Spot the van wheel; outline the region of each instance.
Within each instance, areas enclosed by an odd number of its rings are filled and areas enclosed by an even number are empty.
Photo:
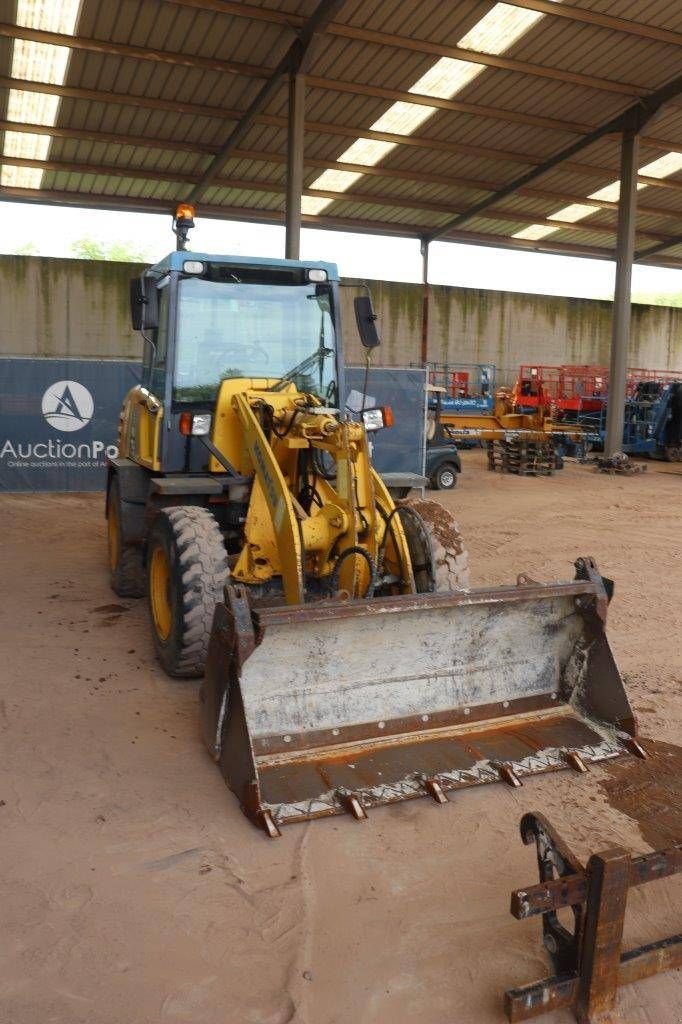
[[[444,463],[435,471],[431,478],[431,485],[434,490],[446,490],[453,489],[457,484],[457,470],[453,463]]]
[[[137,598],[145,595],[145,582],[142,549],[138,546],[123,542],[121,527],[122,510],[121,505],[120,483],[118,477],[114,475],[110,485],[107,506],[107,535],[110,576],[110,584],[113,590],[118,596],[126,598]]]
[[[214,517],[207,509],[195,506],[178,506],[161,510],[152,527],[147,550],[147,584],[152,632],[157,655],[165,671],[173,677],[189,678],[203,676],[215,606],[222,598],[229,575],[227,555],[221,531]]]

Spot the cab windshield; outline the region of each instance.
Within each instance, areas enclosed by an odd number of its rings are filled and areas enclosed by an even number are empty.
[[[274,383],[291,379],[300,391],[313,394],[328,404],[333,404],[336,394],[335,334],[331,312],[329,286],[310,283],[244,283],[238,280],[238,268],[231,280],[184,279],[179,282],[175,369],[173,397],[176,402],[213,401],[223,379],[245,377],[269,378]]]

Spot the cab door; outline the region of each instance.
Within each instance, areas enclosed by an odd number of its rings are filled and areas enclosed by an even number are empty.
[[[149,469],[157,471],[161,468],[160,445],[168,361],[169,281],[168,276],[158,284],[159,317],[157,326],[146,341],[143,364],[143,383],[133,388],[125,399],[121,430],[121,455]]]

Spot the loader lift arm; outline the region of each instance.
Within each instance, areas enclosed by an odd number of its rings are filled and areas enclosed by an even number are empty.
[[[255,479],[245,526],[245,545],[232,574],[235,581],[247,583],[281,574],[286,604],[305,604],[308,585],[313,581],[338,584],[351,598],[372,596],[375,587],[390,578],[398,592],[413,593],[415,588],[407,540],[397,515],[387,524],[392,503],[371,464],[365,430],[358,424],[337,419],[316,402],[297,395],[291,385],[279,392],[253,390],[233,395],[232,404],[242,429],[246,457]],[[336,474],[334,484],[320,476],[309,482],[301,468],[301,455],[316,450],[332,457]],[[314,488],[308,511],[296,497],[304,487]]]

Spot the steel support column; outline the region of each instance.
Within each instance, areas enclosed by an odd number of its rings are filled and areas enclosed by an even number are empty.
[[[287,158],[286,207],[285,217],[286,225],[285,257],[289,259],[300,259],[301,201],[303,182],[306,82],[304,73],[298,72],[290,74],[289,83]]]
[[[622,135],[616,271],[610,362],[609,396],[607,410],[605,452],[607,456],[622,450],[625,408],[625,399],[631,316],[631,282],[634,253],[637,197],[637,173],[639,150],[639,139],[636,130],[626,129]]]
[[[423,239],[421,244],[422,266],[422,321],[421,344],[421,360],[422,364],[426,365],[428,358],[428,339],[429,305],[428,262],[429,252],[429,242]]]

